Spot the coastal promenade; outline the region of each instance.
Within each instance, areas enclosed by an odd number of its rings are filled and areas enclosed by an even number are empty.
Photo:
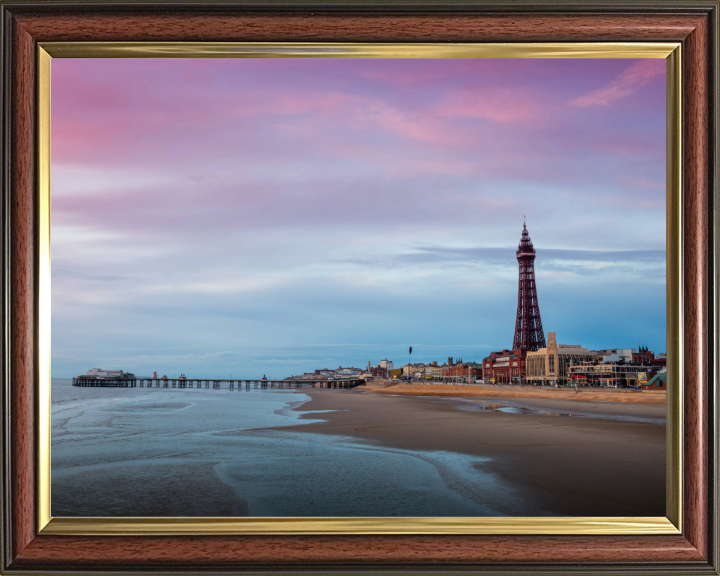
[[[362,389],[372,394],[382,394],[416,396],[460,397],[511,398],[536,398],[599,402],[610,402],[652,404],[666,404],[666,394],[651,393],[646,391],[639,392],[626,389],[602,388],[556,388],[529,386],[492,385],[416,384],[410,384],[399,384],[385,388],[379,386],[368,386]]]

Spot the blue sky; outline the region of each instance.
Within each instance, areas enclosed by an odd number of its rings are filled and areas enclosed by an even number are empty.
[[[283,377],[318,368],[374,364],[386,357],[402,365],[412,344],[414,361],[446,360],[449,355],[473,361],[512,344],[517,297],[517,248],[524,216],[537,252],[536,275],[544,332],[555,331],[559,342],[595,348],[648,346],[657,352],[665,352],[665,76],[663,60],[202,60],[52,60],[52,373],[67,378],[93,367],[187,376]]]

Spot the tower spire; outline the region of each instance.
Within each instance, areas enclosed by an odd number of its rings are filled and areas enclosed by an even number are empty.
[[[513,343],[513,349],[521,349],[525,351],[535,351],[546,346],[539,309],[534,271],[535,251],[524,221],[521,238],[516,255],[519,266],[518,306],[517,311],[515,331]]]

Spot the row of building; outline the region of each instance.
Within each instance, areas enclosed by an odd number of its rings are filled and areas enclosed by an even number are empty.
[[[534,351],[514,350],[504,350],[492,353],[483,360],[483,379],[494,383],[517,384],[565,385],[631,387],[647,386],[649,381],[658,373],[666,371],[666,354],[656,355],[645,347],[637,349],[608,349],[592,351],[579,345],[557,344],[555,332],[549,332],[547,346]]]
[[[653,386],[659,389],[665,389],[666,355],[660,354],[656,355],[646,347],[590,350],[579,345],[557,344],[556,333],[549,332],[546,346],[534,351],[526,351],[521,349],[493,352],[480,363],[450,358],[441,366],[437,362],[425,363],[412,363],[378,374],[365,373],[369,376],[397,378],[428,381],[457,382],[483,382],[497,384],[568,386],[646,387],[658,373],[663,375],[655,380]]]
[[[428,381],[467,383],[482,382],[498,384],[569,386],[638,387],[647,388],[653,380],[652,386],[661,390],[665,389],[665,376],[666,358],[664,353],[656,355],[646,347],[590,350],[579,345],[557,344],[555,332],[549,332],[546,346],[533,351],[518,349],[493,352],[480,362],[470,362],[450,357],[442,365],[435,361],[428,363],[410,363],[395,369],[393,362],[385,359],[374,366],[369,362],[365,369],[341,366],[336,369],[321,369],[306,373],[301,376],[309,379],[321,377],[330,379],[351,377],[405,379]]]
[[[482,364],[474,362],[465,362],[461,359],[454,359],[450,356],[445,364],[440,365],[435,361],[428,364],[420,363],[414,363],[408,364],[390,372],[388,377],[395,378],[408,378],[412,379],[469,381],[482,378]]]
[[[336,369],[329,369],[327,368],[314,370],[313,372],[307,372],[299,376],[291,376],[295,379],[300,378],[308,379],[325,378],[329,379],[354,377],[375,378],[386,378],[390,377],[390,373],[394,368],[394,362],[384,359],[375,366],[372,366],[369,360],[366,370],[355,367],[344,367],[340,366]]]
[[[294,376],[291,378],[300,378],[311,379],[320,377],[324,378],[361,377],[365,378],[392,379],[403,378],[445,380],[451,379],[456,380],[462,380],[482,378],[482,364],[473,362],[464,362],[460,359],[448,358],[447,363],[442,365],[435,362],[429,364],[419,363],[408,364],[396,369],[392,361],[384,359],[374,366],[370,361],[365,369],[351,367],[332,369],[321,369],[307,372],[300,376]]]

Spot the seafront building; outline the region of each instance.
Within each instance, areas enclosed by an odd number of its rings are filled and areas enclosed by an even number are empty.
[[[335,376],[341,377],[356,376],[362,375],[363,371],[361,369],[353,367],[349,367],[345,368],[339,367],[335,372]]]
[[[426,365],[425,369],[424,378],[427,380],[432,380],[434,373],[440,374],[443,368],[438,365],[437,361],[434,361]]]
[[[307,372],[300,376],[293,376],[293,378],[311,379],[320,378],[329,378],[327,379],[359,376],[381,378],[388,378],[388,370],[393,369],[393,362],[384,358],[375,368],[368,362],[367,371],[356,367],[344,367],[340,366],[336,369],[331,369],[325,368],[321,369],[317,369],[312,372]]]
[[[643,391],[651,391],[655,392],[660,391],[667,391],[667,373],[665,369],[663,369],[649,380],[648,382],[641,385]]]
[[[439,365],[437,361],[433,361],[427,364],[420,363],[408,364],[397,370],[389,371],[389,377],[395,377],[410,378],[415,380],[451,382],[474,382],[478,381],[482,378],[483,372],[482,364],[473,362],[463,362],[462,359],[455,360],[449,357],[447,364]]]
[[[497,352],[493,352],[487,357],[483,359],[482,370],[483,379],[492,383],[509,384],[519,384],[523,383],[525,377],[526,363],[526,354],[524,350],[504,350]]]
[[[404,377],[419,378],[423,378],[425,370],[426,365],[423,363],[410,363],[402,367],[402,374]]]
[[[568,368],[595,361],[599,355],[579,345],[557,345],[555,332],[549,332],[547,346],[536,351],[527,352],[526,359],[526,382],[534,384],[564,385],[568,382]]]
[[[617,348],[613,349],[597,350],[597,354],[603,362],[624,362],[631,363],[633,359],[633,355],[636,351],[631,348]]]
[[[388,373],[387,369],[379,367],[370,367],[366,373],[368,376],[375,378],[387,378],[387,373]]]
[[[482,378],[483,372],[483,365],[473,362],[463,362],[447,367],[443,372],[443,379],[450,381],[465,382],[472,382]]]
[[[368,360],[368,368],[366,374],[374,378],[388,378],[388,372],[394,368],[394,363],[386,358],[378,363],[374,368]]]
[[[645,346],[640,346],[637,352],[633,352],[632,357],[632,363],[634,364],[652,366],[665,366],[667,361],[665,354],[660,353],[657,356]]]
[[[393,370],[394,368],[394,363],[386,358],[385,358],[378,363],[377,367],[380,368],[387,370]]]
[[[596,351],[596,358],[568,368],[568,383],[586,386],[643,387],[657,374],[665,370],[666,362],[665,354],[656,355],[646,347],[641,346],[639,350],[614,348]]]
[[[325,368],[326,369],[319,369],[314,371],[314,373],[305,373],[304,376],[321,376],[325,377],[330,376],[335,374],[335,370],[333,370]]]
[[[579,366],[572,366],[568,368],[569,383],[583,386],[620,387],[637,387],[648,382],[648,375],[652,376],[652,371],[649,367],[622,363],[623,362],[599,363],[586,362]]]

